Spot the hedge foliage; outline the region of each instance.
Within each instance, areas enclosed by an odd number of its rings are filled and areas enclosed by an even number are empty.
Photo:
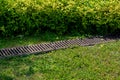
[[[55,33],[58,34],[73,33],[77,32],[81,34],[104,34],[108,33],[113,32],[117,29],[120,29],[120,1],[118,0],[0,0],[0,35],[3,36],[7,36],[23,34],[25,35],[38,34],[42,32],[50,31]]]

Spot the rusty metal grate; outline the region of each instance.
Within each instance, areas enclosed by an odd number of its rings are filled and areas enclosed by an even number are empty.
[[[1,49],[0,52],[0,57],[5,57],[18,55],[31,54],[35,53],[46,52],[54,50],[62,49],[67,48],[72,46],[73,47],[76,45],[81,46],[85,46],[92,45],[105,42],[112,41],[112,39],[105,39],[96,37],[94,38],[79,39],[67,40],[54,42],[41,44],[37,44],[29,46],[16,47],[10,48]]]

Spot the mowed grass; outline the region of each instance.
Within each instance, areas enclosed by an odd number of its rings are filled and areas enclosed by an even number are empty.
[[[0,49],[3,48],[8,48],[17,46],[30,45],[42,43],[46,42],[50,42],[62,40],[72,39],[79,38],[84,38],[89,36],[91,35],[85,35],[75,34],[60,36],[50,32],[48,32],[43,34],[33,35],[29,36],[19,35],[15,37],[8,38],[4,38],[0,37]]]
[[[120,80],[120,41],[116,41],[118,42],[113,42],[109,43],[94,45],[96,46],[78,47],[72,48],[59,50],[50,52],[43,54],[32,55],[24,56],[19,56],[17,57],[0,59],[0,80]]]

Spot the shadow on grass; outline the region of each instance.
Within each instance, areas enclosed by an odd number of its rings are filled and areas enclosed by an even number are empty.
[[[0,80],[13,80],[13,77],[8,76],[6,75],[0,74]]]
[[[8,57],[0,59],[0,69],[1,67],[0,71],[1,69],[0,76],[0,80],[12,80],[16,77],[12,77],[12,75],[16,76],[17,77],[24,76],[22,75],[28,76],[33,75],[36,71],[33,69],[35,64],[34,61],[35,58],[36,60],[37,56],[33,55],[25,55],[23,56],[18,56],[12,57]],[[7,72],[4,72],[5,71]]]
[[[19,46],[29,45],[36,44],[43,42],[51,42],[61,40],[65,40],[77,38],[83,38],[89,36],[89,35],[74,34],[65,35],[59,36],[61,35],[57,35],[53,33],[48,32],[43,34],[33,35],[29,36],[19,35],[15,37],[9,38],[0,38],[0,48],[7,48]]]

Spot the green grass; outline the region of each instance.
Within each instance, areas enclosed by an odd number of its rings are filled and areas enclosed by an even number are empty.
[[[26,56],[22,56],[14,57],[10,58],[0,59],[0,80],[120,80],[120,41],[118,41],[116,42],[108,43],[96,45],[91,47],[77,47],[70,49],[70,48],[68,49],[53,51],[46,54],[30,55]]]
[[[84,38],[86,36],[91,36],[89,35],[85,35],[75,34],[60,36],[53,33],[48,32],[46,33],[37,35],[27,36],[19,35],[15,37],[10,37],[12,38],[8,37],[10,38],[0,38],[0,49],[3,48],[13,47],[18,46],[28,45],[37,44],[43,42],[41,43],[46,42],[51,42],[60,40],[64,40],[67,39],[65,40],[69,39],[82,38]]]

